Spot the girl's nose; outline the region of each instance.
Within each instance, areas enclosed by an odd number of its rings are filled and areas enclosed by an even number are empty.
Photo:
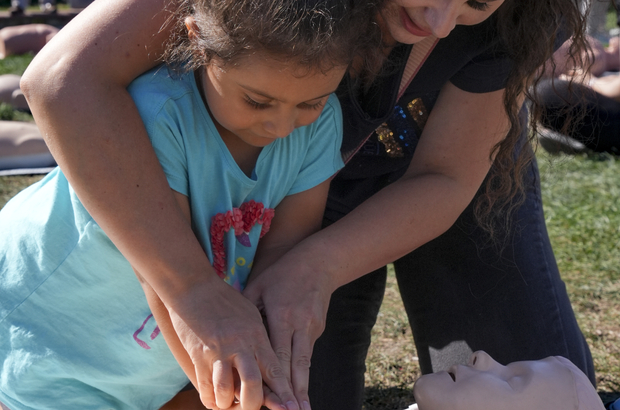
[[[290,115],[280,115],[276,118],[271,118],[264,122],[264,129],[268,132],[273,136],[277,138],[283,138],[288,136],[296,127],[296,120]]]
[[[434,7],[428,7],[425,11],[425,15],[426,21],[434,36],[438,38],[443,38],[447,37],[456,25],[456,23],[461,4],[457,1],[453,0],[448,0],[444,1],[438,1]]]

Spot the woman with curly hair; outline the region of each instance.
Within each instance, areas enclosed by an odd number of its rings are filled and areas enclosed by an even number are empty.
[[[173,29],[165,25],[177,4],[168,0],[115,0],[91,5],[62,30],[35,59],[23,77],[22,86],[33,113],[55,157],[86,208],[169,310],[176,332],[197,368],[198,387],[205,405],[225,408],[232,403],[235,385],[228,376],[236,367],[256,363],[263,378],[288,409],[361,409],[364,380],[364,361],[385,286],[387,263],[393,262],[424,374],[466,361],[472,351],[485,350],[502,363],[559,355],[569,358],[595,382],[590,352],[578,326],[554,258],[544,222],[537,169],[529,142],[527,113],[521,108],[525,96],[534,101],[528,123],[534,127],[540,112],[530,91],[539,79],[540,67],[566,38],[574,36],[572,55],[577,56],[583,44],[583,20],[577,0],[385,0],[375,20],[382,32],[385,58],[380,71],[373,62],[354,64],[339,89],[344,131],[342,153],[347,165],[332,181],[322,230],[304,240],[251,280],[243,294],[252,302],[227,314],[224,308],[217,332],[200,314],[211,305],[228,306],[225,298],[209,298],[209,261],[177,208],[126,88],[133,79],[156,64]],[[262,394],[259,377],[241,381],[250,388],[237,394],[242,405],[247,395]],[[256,342],[264,323],[254,318],[254,327],[246,325],[259,309],[265,319],[271,346]],[[280,365],[259,360],[262,349],[274,349]],[[246,317],[244,330],[235,325],[240,316]]]

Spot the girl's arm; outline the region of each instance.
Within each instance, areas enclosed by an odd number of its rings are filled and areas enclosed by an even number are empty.
[[[138,112],[126,88],[133,79],[156,64],[169,33],[169,27],[164,24],[170,16],[168,10],[175,2],[167,0],[107,0],[94,2],[77,16],[51,40],[35,58],[22,77],[21,85],[37,123],[52,153],[86,208],[123,254],[140,273],[169,309],[173,310],[186,324],[178,327],[179,336],[190,349],[190,355],[202,352],[212,335],[199,314],[220,301],[225,307],[226,292],[185,219],[175,200],[151,146]],[[242,364],[251,369],[258,363],[263,379],[291,410],[298,408],[288,380],[284,376],[267,340],[254,345],[252,351],[237,351]],[[263,324],[254,306],[241,304],[227,314],[242,317],[241,323],[250,322],[253,329],[261,329]],[[247,371],[250,396],[263,395],[260,378]],[[212,380],[211,368],[203,364],[198,367],[199,379]],[[221,387],[215,395],[219,397],[230,397],[233,386],[215,383]],[[197,363],[202,363],[203,357],[199,354],[191,359]],[[235,326],[228,331],[245,334]]]
[[[503,90],[484,94],[467,93],[448,83],[444,87],[429,117],[409,168],[402,178],[380,191],[339,221],[304,240],[248,285],[244,294],[263,308],[268,320],[270,333],[283,336],[272,339],[272,345],[280,357],[292,357],[292,381],[300,380],[306,366],[295,366],[299,362],[304,363],[309,353],[308,349],[323,329],[329,297],[336,288],[399,258],[444,233],[456,220],[473,198],[491,166],[490,153],[492,147],[505,136],[509,128],[509,122],[503,106]]]
[[[252,267],[250,282],[271,265],[284,254],[304,239],[320,230],[325,209],[329,189],[330,179],[310,189],[285,197],[277,207],[268,233],[260,240],[255,258]]]

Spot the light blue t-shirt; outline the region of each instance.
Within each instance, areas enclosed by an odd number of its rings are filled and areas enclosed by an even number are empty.
[[[56,169],[42,180],[16,196],[0,212],[0,400],[12,410],[53,409],[65,410],[158,409],[189,382],[169,350],[153,318],[140,285],[129,264],[84,208],[61,171]],[[236,165],[216,131],[201,100],[192,75],[172,79],[165,68],[160,67],[136,80],[130,87],[172,188],[189,197],[192,210],[193,228],[212,262],[210,233],[212,217],[230,211],[255,223],[248,232],[231,230],[223,235],[222,247],[227,266],[222,272],[231,285],[241,288],[251,265],[261,228],[271,214],[253,205],[260,203],[267,209],[274,209],[285,196],[306,190],[329,178],[340,167],[341,117],[337,99],[331,98],[318,121],[263,149],[252,178],[247,178]]]
[[[343,166],[340,151],[342,128],[341,110],[337,98],[331,95],[319,119],[309,126],[299,128],[286,138],[276,140],[262,150],[251,177],[246,176],[236,163],[220,137],[199,93],[193,73],[186,74],[179,78],[170,76],[167,69],[162,66],[139,78],[129,87],[172,189],[189,197],[193,229],[212,263],[214,263],[213,246],[225,249],[226,268],[224,273],[228,283],[240,290],[244,287],[251,268],[262,225],[261,218],[269,219],[271,212],[261,212],[255,225],[251,213],[252,201],[272,210],[285,196],[305,191],[328,179]],[[239,209],[246,219],[252,219],[246,224],[247,232],[230,230],[225,236],[223,244],[210,236],[213,216],[221,215],[220,230],[231,228],[231,219],[224,216],[229,212],[239,213]]]

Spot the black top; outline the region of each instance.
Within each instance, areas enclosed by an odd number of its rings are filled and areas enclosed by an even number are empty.
[[[325,218],[332,222],[343,216],[379,190],[402,176],[408,167],[426,119],[433,106],[441,88],[448,81],[465,91],[479,93],[490,92],[503,88],[512,65],[496,34],[496,19],[492,16],[476,26],[458,26],[445,38],[439,41],[399,101],[395,101],[406,61],[413,46],[401,45],[394,48],[389,57],[387,74],[380,76],[366,93],[360,97],[352,89],[352,81],[346,77],[339,90],[339,98],[342,106],[344,134],[342,152],[346,153],[356,148],[369,134],[374,133],[332,182]],[[373,133],[382,124],[379,130]]]

